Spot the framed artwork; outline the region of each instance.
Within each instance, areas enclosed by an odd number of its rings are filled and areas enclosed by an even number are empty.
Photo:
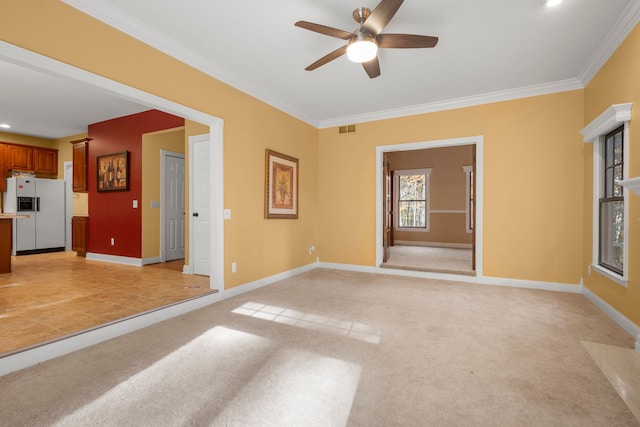
[[[265,171],[265,218],[270,219],[298,219],[298,159],[268,149],[266,150]]]
[[[121,191],[125,191],[129,189],[128,154],[127,150],[122,152],[97,156],[97,192]]]

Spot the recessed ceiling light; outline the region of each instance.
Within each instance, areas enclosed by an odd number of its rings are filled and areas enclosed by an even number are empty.
[[[9,129],[11,126],[8,124],[4,123],[0,123],[0,128]]]
[[[548,7],[553,7],[559,5],[564,0],[543,0],[543,4]]]

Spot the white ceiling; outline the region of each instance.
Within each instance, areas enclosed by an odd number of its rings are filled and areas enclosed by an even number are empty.
[[[342,45],[344,41],[295,27],[296,20],[305,20],[349,31],[358,27],[351,15],[354,8],[364,6],[374,9],[379,0],[282,0],[275,2],[252,0],[217,1],[181,0],[178,8],[174,0],[62,0],[67,3],[225,82],[317,127],[324,127],[579,88],[584,86],[640,19],[640,0],[566,0],[557,8],[544,8],[539,0],[407,0],[383,32],[431,35],[441,38],[434,49],[383,49],[379,54],[382,76],[370,80],[361,66],[342,57],[311,72],[303,70],[306,66]],[[43,112],[35,121],[63,122],[66,115],[79,117],[101,103],[71,98],[72,82],[59,91],[52,82],[44,82],[28,98],[54,108],[50,113]],[[27,91],[35,86],[25,80],[39,77],[32,73],[21,76]],[[16,112],[16,117],[29,117],[32,106]],[[86,86],[73,96],[88,96]],[[0,107],[0,122],[4,120],[4,107]],[[116,106],[111,98],[104,105]],[[129,101],[124,108],[136,108]],[[66,108],[80,103],[82,108]],[[4,80],[0,89],[5,97]]]
[[[11,124],[11,129],[0,129],[0,131],[52,139],[80,134],[87,131],[87,125],[147,110],[150,108],[117,97],[93,87],[7,62],[0,61],[0,123]]]

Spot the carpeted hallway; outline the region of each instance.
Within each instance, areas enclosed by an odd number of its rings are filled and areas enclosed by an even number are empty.
[[[28,426],[393,426],[458,425],[489,426],[636,426],[640,424],[591,357],[582,342],[632,348],[634,340],[581,295],[317,269],[142,330],[0,378],[0,425]]]

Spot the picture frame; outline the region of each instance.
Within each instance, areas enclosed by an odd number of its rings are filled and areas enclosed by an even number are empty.
[[[265,161],[265,202],[264,215],[266,219],[298,219],[299,181],[299,163],[298,159],[266,148]]]
[[[125,191],[129,191],[128,151],[121,152],[104,155],[96,156],[97,164],[97,192]]]

